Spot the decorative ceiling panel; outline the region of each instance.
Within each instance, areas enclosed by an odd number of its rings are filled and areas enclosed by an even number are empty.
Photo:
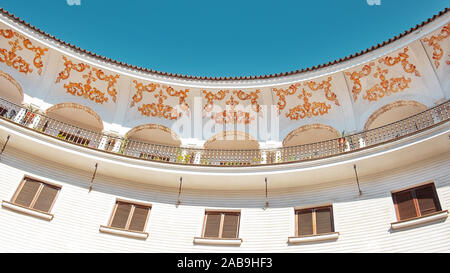
[[[22,73],[26,74],[31,73],[34,71],[39,75],[41,75],[44,65],[42,59],[48,50],[48,48],[35,45],[34,43],[21,34],[10,29],[0,29],[0,62],[5,64]]]
[[[112,100],[115,104],[117,100],[117,94],[116,85],[119,78],[119,74],[107,74],[102,70],[82,62],[77,62],[70,60],[66,57],[62,56],[64,68],[59,73],[56,79],[56,83],[64,82],[63,86],[69,94],[82,97],[99,104]]]
[[[370,62],[361,66],[357,69],[345,72],[345,75],[351,84],[351,89],[353,100],[357,101],[361,96],[363,100],[372,101],[377,101],[385,96],[389,96],[400,91],[404,91],[409,88],[413,79],[421,76],[415,65],[413,63],[409,54],[409,47],[405,47],[396,53],[380,58],[375,61]]]
[[[291,120],[296,120],[326,115],[333,106],[331,105],[340,106],[340,104],[336,94],[332,90],[332,75],[323,80],[314,80],[292,84],[287,88],[272,88],[273,93],[276,97],[275,100],[278,106],[278,114],[283,115]]]
[[[177,90],[171,86],[156,84],[158,83],[143,83],[133,79],[132,89],[133,95],[130,108],[137,106],[137,110],[143,115],[141,116],[154,117],[171,120],[176,120],[181,117],[183,113],[189,114],[189,106],[186,99],[190,90],[188,89],[184,89]],[[180,107],[173,107],[178,106]]]

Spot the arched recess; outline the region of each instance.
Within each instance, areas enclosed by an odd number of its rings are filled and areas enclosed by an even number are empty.
[[[127,135],[128,139],[147,143],[158,144],[172,146],[177,146],[177,147],[181,145],[181,141],[178,135],[169,128],[163,125],[157,124],[144,124],[146,125],[141,125],[134,128],[128,131]]]
[[[309,124],[300,127],[294,130],[287,135],[283,141],[283,147],[288,147],[306,144],[319,142],[331,139],[339,138],[340,134],[336,129],[328,125],[320,124]]]
[[[51,118],[68,123],[68,124],[76,126],[85,129],[97,132],[101,132],[103,129],[103,122],[99,115],[89,107],[75,103],[61,103],[51,107],[46,110],[46,115]]]
[[[0,71],[0,96],[1,98],[21,106],[24,96],[23,91],[21,86],[13,77],[6,73],[2,71]]]
[[[395,102],[388,104],[382,107],[373,113],[368,119],[364,126],[364,130],[368,130],[376,128],[398,121],[414,115],[424,111],[428,109],[428,107],[421,103],[416,101],[410,100],[400,100]]]
[[[204,144],[204,149],[212,149],[233,150],[248,150],[259,149],[259,143],[256,138],[253,137],[247,133],[239,131],[224,131],[215,135],[208,140]]]

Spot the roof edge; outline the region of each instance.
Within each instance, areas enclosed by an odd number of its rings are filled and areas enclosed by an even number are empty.
[[[246,76],[233,76],[221,77],[199,76],[194,76],[160,71],[134,65],[133,65],[100,55],[66,42],[34,26],[4,9],[0,7],[0,13],[32,30],[37,32],[42,35],[57,42],[58,43],[82,54],[86,54],[101,61],[108,62],[127,69],[131,69],[146,73],[153,75],[171,77],[181,79],[201,80],[224,81],[247,80],[268,79],[294,75],[317,70],[349,60],[375,50],[391,43],[426,25],[450,11],[450,7],[443,10],[417,25],[383,42],[361,51],[336,60],[306,68],[273,74]]]

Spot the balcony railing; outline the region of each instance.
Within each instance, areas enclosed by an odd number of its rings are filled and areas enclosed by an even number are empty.
[[[25,107],[17,105],[0,98],[0,118],[7,120],[41,133],[69,142],[94,149],[140,159],[167,163],[191,165],[218,166],[226,167],[231,166],[240,167],[262,165],[279,164],[304,161],[329,157],[360,150],[393,141],[448,121],[450,117],[450,100],[417,114],[396,122],[377,128],[339,138],[309,144],[271,149],[235,150],[201,149],[168,146],[141,142],[121,137],[116,137],[84,129],[31,111]]]

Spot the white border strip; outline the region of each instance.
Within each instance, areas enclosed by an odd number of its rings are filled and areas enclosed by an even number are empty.
[[[339,235],[339,232],[333,232],[335,233],[330,233],[319,235],[304,236],[298,237],[289,237],[288,239],[288,243],[291,244],[298,244],[308,242],[320,241],[327,240],[333,240],[338,239]]]
[[[415,226],[426,223],[436,221],[442,219],[444,219],[448,217],[448,211],[446,210],[440,213],[422,217],[420,218],[402,222],[391,223],[391,229],[396,230],[413,226]]]
[[[240,246],[242,242],[242,240],[241,238],[235,239],[222,239],[216,238],[218,239],[207,238],[195,237],[193,243],[195,244],[214,245],[229,245]]]
[[[50,221],[51,220],[53,219],[53,215],[42,212],[37,211],[32,209],[23,207],[4,200],[2,202],[2,207],[3,207],[16,211],[33,216]]]
[[[148,233],[144,232],[129,231],[117,229],[105,226],[100,226],[99,231],[101,232],[108,233],[116,235],[124,236],[142,239],[147,239],[149,235]]]

